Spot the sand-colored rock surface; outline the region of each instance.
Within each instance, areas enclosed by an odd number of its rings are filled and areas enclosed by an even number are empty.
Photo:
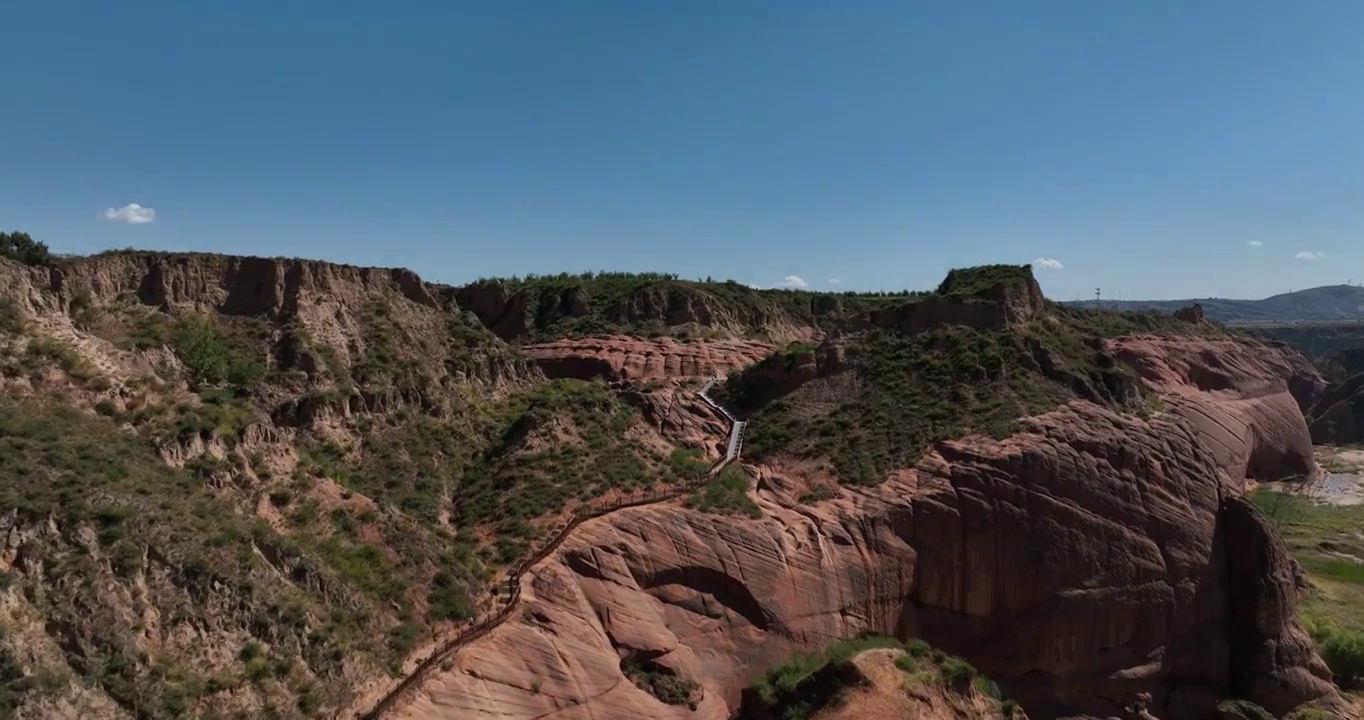
[[[1149,692],[1154,716],[1198,718],[1232,690],[1251,692],[1258,703],[1279,714],[1312,698],[1338,702],[1324,666],[1293,619],[1297,593],[1292,563],[1250,508],[1237,499],[1247,472],[1291,471],[1306,437],[1281,373],[1294,369],[1292,359],[1266,357],[1253,345],[1209,346],[1224,353],[1201,365],[1175,345],[1150,339],[1121,346],[1167,396],[1180,396],[1169,411],[1143,420],[1080,401],[1024,423],[1021,432],[1003,441],[974,438],[942,444],[917,465],[878,488],[853,490],[809,508],[798,505],[803,478],[757,467],[761,520],[704,514],[674,506],[637,507],[586,523],[526,581],[527,614],[458,654],[450,670],[436,675],[395,716],[425,720],[501,718],[726,718],[747,682],[793,650],[868,631],[918,637],[971,661],[1036,718],[1077,713],[1119,717],[1133,698]],[[664,705],[623,677],[621,658],[647,658],[701,684],[704,695],[696,710]]]
[[[647,381],[710,376],[742,368],[760,360],[773,350],[770,344],[748,340],[681,341],[666,337],[644,340],[622,335],[580,339],[568,339],[522,346],[523,352],[535,362],[547,376],[586,379],[601,377],[613,380]]]

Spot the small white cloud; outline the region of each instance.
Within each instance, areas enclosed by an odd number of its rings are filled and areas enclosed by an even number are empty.
[[[1063,269],[1063,264],[1059,261],[1053,258],[1046,258],[1045,257],[1034,260],[1032,264],[1037,267],[1042,269],[1057,270]]]
[[[1251,240],[1253,241],[1248,241],[1248,245],[1252,247],[1259,247],[1263,245],[1262,241]]]
[[[1325,258],[1325,253],[1310,251],[1304,251],[1296,254],[1295,257],[1298,259],[1311,261]]]
[[[829,278],[827,282],[831,285],[840,285],[842,281],[838,278]]]
[[[793,275],[789,275],[784,277],[781,283],[782,287],[795,289],[808,287],[808,283],[803,279],[798,276]]]
[[[156,211],[149,207],[144,207],[136,203],[131,203],[120,208],[109,208],[104,211],[103,216],[107,220],[132,224],[146,224],[155,221]]]

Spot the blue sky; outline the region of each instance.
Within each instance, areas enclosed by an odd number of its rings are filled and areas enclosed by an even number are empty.
[[[360,264],[411,267],[433,281],[462,282],[479,276],[590,269],[661,270],[775,286],[791,275],[817,288],[929,288],[952,266],[1052,258],[1064,267],[1038,272],[1048,294],[1066,299],[1100,286],[1110,297],[1259,296],[1364,277],[1364,101],[1357,88],[1364,63],[1364,2],[1240,0],[871,2],[613,1],[538,2],[219,0],[7,0],[0,5],[7,57],[0,65],[0,226],[27,230],[60,250],[82,252],[121,246],[315,257]]]

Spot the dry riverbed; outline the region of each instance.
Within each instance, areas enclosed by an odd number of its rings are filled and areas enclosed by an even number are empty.
[[[1350,447],[1316,446],[1315,451],[1316,460],[1322,471],[1319,479],[1307,485],[1295,482],[1261,484],[1261,489],[1295,495],[1319,504],[1342,506],[1364,505],[1364,448]]]

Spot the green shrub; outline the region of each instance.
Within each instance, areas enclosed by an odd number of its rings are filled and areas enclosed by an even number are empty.
[[[1262,707],[1247,700],[1236,699],[1221,701],[1217,707],[1218,711],[1224,714],[1238,715],[1248,720],[1277,720],[1274,716]]]
[[[623,661],[622,672],[638,687],[648,692],[660,701],[670,705],[688,706],[692,710],[696,710],[698,684],[690,680],[678,676],[655,665],[628,661]]]
[[[52,263],[54,259],[47,245],[39,241],[35,241],[27,232],[12,231],[14,232],[0,232],[0,256],[15,261],[28,265],[47,265]]]
[[[1334,675],[1337,683],[1344,688],[1351,688],[1357,685],[1364,676],[1364,633],[1330,629],[1321,643],[1321,654]]]
[[[820,707],[834,699],[838,693],[837,683],[830,694],[829,677],[846,675],[851,665],[852,658],[862,651],[877,648],[899,648],[901,643],[892,638],[874,636],[836,642],[819,653],[795,653],[784,663],[768,670],[753,686],[758,700],[772,717],[778,720],[803,720]]]
[[[910,656],[917,658],[930,658],[940,654],[927,642],[919,638],[912,638],[905,643],[905,649]]]
[[[946,656],[939,663],[940,672],[945,683],[951,687],[963,687],[977,678],[977,672],[973,665],[963,659],[953,656]]]
[[[692,494],[686,502],[686,506],[705,512],[724,515],[741,514],[757,519],[762,516],[761,510],[748,494],[750,478],[738,463],[731,463],[718,474],[709,480],[705,486]]]

